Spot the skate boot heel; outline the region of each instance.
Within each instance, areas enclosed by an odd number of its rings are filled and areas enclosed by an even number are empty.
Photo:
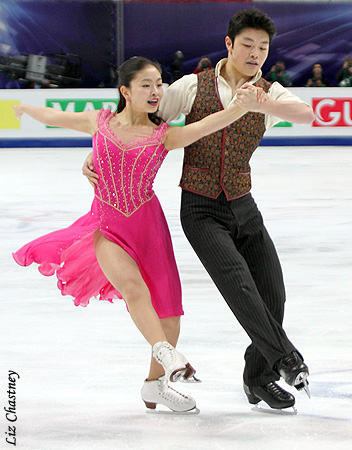
[[[311,398],[309,387],[308,388],[309,384],[307,377],[308,377],[308,373],[304,372],[302,372],[298,374],[295,380],[294,386],[297,390],[301,391],[300,390],[304,389],[308,397]]]
[[[194,375],[196,371],[195,370],[188,362],[186,365],[186,370],[183,376],[186,380],[187,380]]]
[[[186,381],[190,379],[195,373],[195,370],[188,362],[185,367],[186,368],[184,368],[174,371],[170,378],[170,381],[175,382],[175,381],[179,381],[181,379],[184,381]]]
[[[166,375],[166,379],[169,381],[175,382],[181,379],[181,378],[186,379],[192,376],[196,372],[190,364],[189,364],[187,359],[175,349],[172,345],[167,342],[161,341],[154,344],[153,349],[153,355],[157,362],[163,366]]]
[[[148,402],[144,400],[144,402],[146,406],[148,409],[152,409],[155,410],[156,408],[157,403],[156,405],[156,403]]]
[[[187,364],[186,365],[186,370],[185,374],[178,380],[185,383],[201,383],[202,381],[198,378],[195,375],[196,371],[189,363]]]
[[[248,394],[246,393],[248,400],[250,404],[258,404],[261,400],[260,398],[253,394]]]
[[[308,386],[308,382],[307,378],[309,375],[309,371],[307,365],[303,361],[302,356],[298,352],[294,351],[288,355],[280,360],[278,362],[275,367],[277,371],[284,379],[286,383],[294,387],[298,390],[304,389],[310,399],[310,392]]]
[[[248,400],[250,404],[257,404],[262,400],[254,394],[246,384],[243,384],[243,387]]]
[[[183,369],[179,369],[175,371],[171,374],[169,378],[171,382],[177,382],[181,378],[185,376],[186,369],[185,371],[184,367]]]

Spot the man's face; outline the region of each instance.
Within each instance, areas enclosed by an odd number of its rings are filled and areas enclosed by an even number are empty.
[[[314,64],[313,69],[313,73],[314,75],[318,75],[322,74],[322,68],[320,64]]]
[[[233,44],[227,35],[224,41],[228,50],[228,64],[242,77],[249,79],[256,75],[257,71],[262,67],[268,55],[269,49],[269,36],[267,32],[263,30],[259,30],[250,28],[246,28],[239,34],[235,38]]]

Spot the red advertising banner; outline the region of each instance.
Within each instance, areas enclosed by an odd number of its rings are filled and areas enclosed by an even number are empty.
[[[352,98],[323,97],[325,98],[312,98],[312,105],[315,115],[315,119],[312,125],[314,127],[348,127],[352,126]]]

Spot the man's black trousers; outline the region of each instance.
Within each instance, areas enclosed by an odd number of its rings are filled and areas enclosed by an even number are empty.
[[[262,217],[250,193],[237,199],[228,201],[222,192],[217,200],[182,190],[181,219],[183,229],[187,238],[233,313],[249,336],[252,342],[245,352],[244,382],[250,386],[259,386],[280,378],[273,369],[276,362],[296,348],[288,339],[282,327],[285,298],[285,291],[282,272],[278,256],[272,241],[263,223]]]

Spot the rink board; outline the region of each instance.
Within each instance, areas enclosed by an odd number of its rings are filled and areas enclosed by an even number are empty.
[[[109,108],[115,110],[117,102],[116,89],[45,89],[40,90],[0,90],[0,147],[6,148],[17,147],[89,147],[91,143],[91,138],[85,134],[72,130],[49,127],[25,116],[21,120],[15,119],[11,106],[26,103],[41,107],[47,106],[66,111],[77,112],[103,108]],[[351,129],[352,125],[352,88],[291,88],[292,92],[299,96],[305,102],[312,106],[315,113],[315,121],[309,125],[301,125],[282,122],[268,131],[262,141],[261,145],[352,145]],[[181,115],[172,125],[184,125],[184,119]]]

